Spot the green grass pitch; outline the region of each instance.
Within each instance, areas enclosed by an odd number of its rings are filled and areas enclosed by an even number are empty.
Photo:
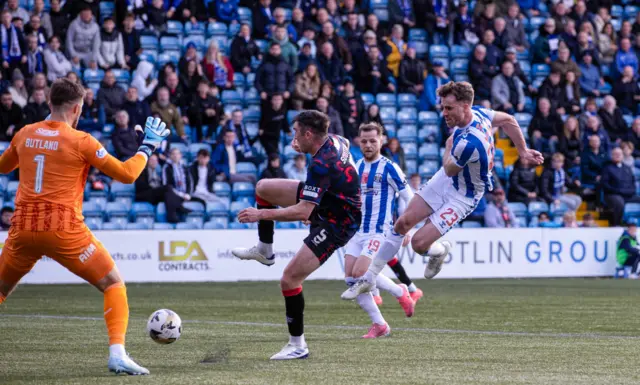
[[[149,377],[117,377],[107,372],[107,346],[106,329],[102,320],[102,295],[89,286],[21,286],[0,308],[0,384],[331,384],[620,384],[640,382],[640,293],[638,282],[627,280],[566,279],[538,279],[534,280],[440,280],[415,282],[426,292],[412,319],[406,319],[395,299],[385,294],[382,310],[392,328],[391,337],[377,340],[360,340],[370,322],[355,303],[339,300],[345,285],[336,281],[313,281],[305,284],[307,339],[312,354],[308,359],[292,362],[270,362],[268,358],[287,342],[287,331],[284,321],[284,303],[276,282],[128,285],[131,318],[128,331],[127,347],[132,357],[152,371]],[[157,308],[171,308],[183,318],[182,339],[171,345],[157,345],[145,334],[146,318]]]

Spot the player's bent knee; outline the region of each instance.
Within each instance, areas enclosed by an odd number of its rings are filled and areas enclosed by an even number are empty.
[[[394,226],[394,231],[399,234],[405,235],[410,231],[413,226],[410,219],[409,220],[408,216],[402,215],[396,222]]]
[[[102,292],[104,292],[111,287],[124,286],[124,282],[119,272],[115,266],[106,276],[94,283],[92,283],[96,288]]]
[[[301,286],[302,282],[302,280],[296,278],[286,274],[286,272],[284,273],[280,281],[280,285],[282,290],[291,290]]]
[[[411,241],[411,244],[414,251],[419,254],[424,254],[428,251],[430,247],[432,242],[428,239],[424,239],[424,237],[413,237]]]

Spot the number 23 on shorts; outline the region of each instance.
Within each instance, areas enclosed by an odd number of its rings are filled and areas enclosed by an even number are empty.
[[[444,220],[446,224],[446,225],[450,227],[454,225],[459,218],[458,214],[452,209],[454,208],[448,208],[440,214],[440,218]]]

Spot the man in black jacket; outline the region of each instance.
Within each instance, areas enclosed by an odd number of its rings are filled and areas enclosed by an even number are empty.
[[[395,92],[395,85],[389,81],[391,74],[388,69],[386,61],[380,58],[380,51],[378,46],[370,46],[367,56],[367,60],[363,61],[358,69],[359,78],[357,81],[358,89],[362,92],[366,92],[374,94],[385,92]]]
[[[106,118],[108,122],[114,122],[115,114],[118,111],[122,109],[125,98],[125,91],[120,86],[116,84],[116,80],[115,76],[111,70],[107,70],[101,83],[97,98],[100,105],[104,107]]]
[[[415,17],[413,11],[412,2],[408,1],[400,0],[388,0],[388,24],[393,25],[398,24],[405,25],[408,27],[415,27]]]
[[[124,49],[125,61],[129,68],[137,68],[139,61],[139,56],[143,51],[141,47],[139,31],[134,28],[135,22],[135,16],[130,13],[125,16],[121,35],[122,37]]]
[[[246,74],[251,72],[251,62],[252,56],[261,61],[262,57],[259,47],[251,37],[251,33],[250,26],[243,22],[238,33],[231,43],[230,52],[231,50],[230,59],[234,71],[241,73]]]
[[[611,142],[615,142],[619,143],[627,138],[630,131],[624,119],[621,109],[617,107],[616,99],[612,95],[607,95],[604,99],[603,106],[599,109],[598,114],[602,122],[602,126],[608,134]]]
[[[11,94],[6,90],[0,97],[0,141],[10,141],[18,130],[22,128],[24,119],[22,110],[18,105],[14,103]]]
[[[193,182],[194,190],[192,194],[192,198],[201,200],[205,202],[219,202],[222,200],[213,192],[213,185],[216,180],[216,173],[214,168],[210,161],[211,160],[210,153],[207,149],[200,149],[197,154],[196,159],[190,167],[189,170]]]
[[[25,124],[31,124],[42,121],[49,115],[50,111],[49,105],[46,100],[45,91],[44,89],[37,89],[33,91],[33,102],[27,104],[24,111],[25,113]]]
[[[135,201],[148,202],[155,205],[161,202],[165,202],[167,217],[172,219],[174,223],[178,221],[178,210],[182,204],[182,200],[173,190],[167,186],[163,185],[162,175],[159,171],[159,163],[157,154],[152,154],[147,163],[147,166],[135,182],[136,192]]]
[[[539,90],[538,96],[546,98],[551,102],[551,109],[555,111],[560,115],[564,115],[565,111],[564,107],[566,100],[566,94],[561,84],[561,72],[557,69],[552,69],[550,74],[544,81],[540,87]]]
[[[280,44],[274,42],[269,49],[269,53],[257,69],[255,79],[255,86],[263,101],[267,100],[269,96],[275,93],[281,93],[286,101],[288,100],[294,89],[294,80],[292,68],[287,63],[282,56]]]
[[[290,131],[287,119],[287,112],[282,95],[278,94],[271,95],[270,103],[262,106],[259,134],[260,142],[267,154],[279,154],[279,148],[278,144],[281,136],[281,132],[290,132]]]
[[[425,66],[423,61],[416,58],[415,43],[409,43],[406,53],[400,64],[399,75],[399,82],[400,92],[412,93],[418,97],[424,90],[425,70]]]
[[[209,84],[206,80],[202,80],[198,85],[198,93],[194,96],[191,104],[188,110],[188,117],[192,128],[196,130],[196,141],[199,142],[208,140],[214,135],[223,114],[222,104],[217,97],[211,96]],[[208,126],[207,136],[205,139],[203,128],[204,125]]]
[[[137,88],[130,86],[128,89],[126,96],[126,100],[122,108],[128,113],[130,125],[134,127],[137,125],[144,126],[147,117],[152,115],[151,110],[149,104],[145,101],[138,101],[138,92]]]
[[[190,194],[193,192],[193,181],[190,173],[185,166],[182,165],[182,154],[180,150],[174,147],[169,149],[169,158],[163,167],[162,172],[162,181],[164,186],[166,186],[167,191],[171,191],[179,197],[179,205],[171,209],[171,213],[167,206],[167,221],[170,223],[177,223],[179,220],[177,213],[187,211],[182,207],[182,203],[193,199]],[[195,200],[201,201],[199,198]]]
[[[619,226],[622,222],[624,211],[624,205],[631,202],[640,203],[640,197],[636,196],[635,178],[632,169],[622,163],[623,157],[623,151],[619,148],[614,148],[611,153],[611,162],[605,166],[602,172],[600,183],[604,194],[604,200],[605,206],[611,213],[611,226]]]
[[[335,54],[333,45],[329,42],[325,42],[321,47],[316,59],[318,65],[318,69],[323,79],[330,82],[335,89],[338,89],[343,83],[346,73],[342,62],[339,57]]]
[[[480,102],[489,101],[491,98],[491,86],[493,77],[498,73],[498,68],[489,65],[486,60],[487,49],[484,45],[479,44],[474,48],[473,57],[469,64],[469,80],[475,91],[475,101]]]
[[[256,7],[252,9],[252,25],[254,29],[253,35],[255,39],[267,39],[269,30],[268,31],[269,26],[275,22],[273,15],[273,12],[271,8],[271,0],[260,0]]]
[[[508,200],[511,202],[521,202],[527,204],[533,201],[539,200],[538,193],[539,192],[538,179],[535,172],[535,168],[530,165],[526,160],[518,159],[514,165],[514,168],[509,177],[509,185]]]
[[[623,113],[627,114],[638,115],[640,114],[640,87],[638,83],[634,78],[634,69],[630,66],[625,66],[623,72],[622,77],[617,80],[616,81],[613,86],[612,94]]]
[[[137,139],[137,135],[133,127],[130,123],[128,113],[123,110],[116,112],[116,121],[112,137],[112,141],[116,154],[117,158],[123,161],[135,155],[138,147]]]
[[[342,94],[340,94],[336,101],[337,109],[341,119],[344,131],[344,136],[351,141],[358,135],[358,129],[362,121],[362,119],[365,109],[360,93],[355,90],[355,86],[353,80],[350,78],[346,78],[344,85],[344,90]]]

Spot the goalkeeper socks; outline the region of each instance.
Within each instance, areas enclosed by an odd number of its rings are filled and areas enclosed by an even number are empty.
[[[6,297],[4,295],[0,294],[0,304],[2,304],[6,299]]]
[[[286,318],[289,332],[292,337],[299,337],[303,335],[303,315],[305,303],[302,291],[302,286],[289,290],[282,290],[285,301]]]
[[[398,260],[397,258],[393,258],[392,260],[388,262],[388,265],[395,274],[401,283],[405,284],[409,287],[414,286],[411,280],[406,273],[406,272],[401,264]]]
[[[104,292],[104,316],[109,338],[109,345],[119,344],[124,345],[128,323],[129,313],[128,303],[125,284],[121,283],[117,283],[108,287]]]
[[[372,294],[369,292],[360,294],[356,298],[356,300],[359,305],[369,316],[373,324],[374,323],[383,325],[387,324],[373,298]]]
[[[268,220],[259,220],[258,223],[258,230],[259,240],[258,249],[264,256],[268,258],[272,256],[273,252],[272,247],[274,235],[274,221]],[[276,207],[271,204],[267,201],[260,197],[256,195],[257,207],[259,209],[275,209]]]
[[[403,294],[403,289],[389,278],[383,274],[379,274],[376,278],[376,287],[383,290],[388,292],[397,298],[401,297]]]

